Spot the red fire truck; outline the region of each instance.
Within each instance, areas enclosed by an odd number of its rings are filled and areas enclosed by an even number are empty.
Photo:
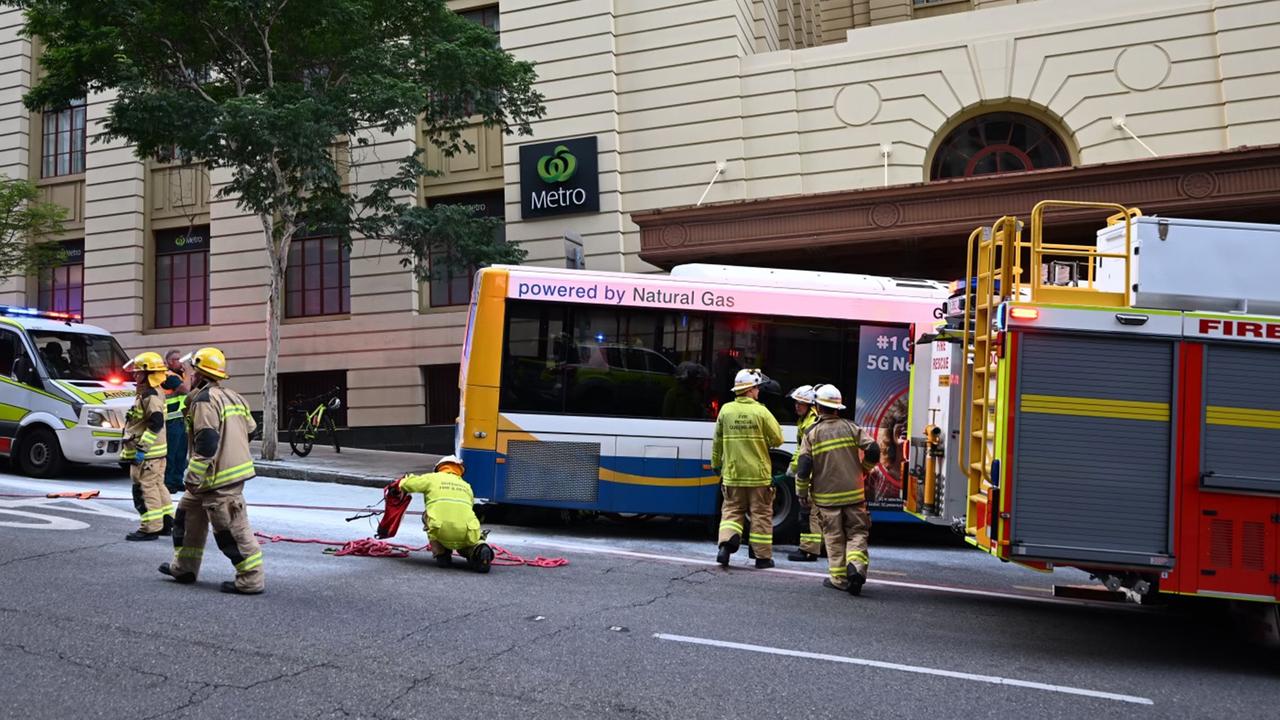
[[[1244,601],[1275,627],[1280,598],[1280,464],[1272,459],[1280,432],[1280,226],[1149,217],[1122,205],[1045,201],[1030,216],[1030,240],[1018,218],[1004,217],[970,236],[967,278],[947,303],[947,322],[921,338],[914,354],[912,414],[924,418],[923,436],[911,440],[906,509],[926,521],[953,525],[970,544],[1001,559],[1043,570],[1071,566],[1089,572],[1115,593],[1146,602],[1161,593]],[[1093,247],[1045,241],[1045,213],[1079,214],[1113,211]]]

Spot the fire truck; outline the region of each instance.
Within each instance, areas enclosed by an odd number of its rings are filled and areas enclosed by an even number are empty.
[[[1138,209],[1102,203],[1045,201],[1033,208],[1029,229],[1016,217],[1005,217],[970,234],[966,275],[944,307],[945,321],[918,338],[913,363],[912,426],[923,430],[909,441],[905,510],[928,522],[953,526],[969,544],[1000,559],[1043,571],[1072,566],[1090,573],[1116,595],[1147,602],[1164,594],[1246,601],[1274,627],[1280,595],[1280,464],[1269,459],[1280,438],[1280,226],[1142,216]],[[1110,214],[1092,246],[1046,242],[1046,215]]]

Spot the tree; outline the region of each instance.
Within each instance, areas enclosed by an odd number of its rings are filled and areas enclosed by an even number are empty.
[[[0,283],[14,276],[24,276],[58,264],[64,259],[65,253],[58,243],[33,241],[39,237],[61,233],[67,210],[58,205],[42,201],[37,185],[29,180],[13,179],[0,175]]]
[[[369,146],[374,132],[395,133],[420,123],[424,135],[447,156],[474,149],[460,135],[474,119],[508,133],[530,134],[530,122],[545,113],[532,66],[505,53],[492,32],[451,12],[440,0],[2,0],[26,11],[26,32],[43,40],[42,77],[24,99],[29,108],[58,106],[92,92],[115,92],[101,139],[127,139],[142,158],[174,146],[212,168],[229,168],[231,179],[218,193],[261,221],[269,271],[266,356],[263,389],[263,458],[275,458],[277,431],[276,373],[283,286],[290,244],[300,227],[330,231],[349,244],[353,236],[392,241],[405,250],[402,262],[424,280],[430,276],[432,253],[448,258],[433,269],[437,275],[496,262],[519,262],[525,253],[495,238],[496,220],[477,217],[475,210],[415,205],[419,180],[429,174],[421,160],[421,148],[397,160],[397,171],[372,182],[352,181],[334,141]]]

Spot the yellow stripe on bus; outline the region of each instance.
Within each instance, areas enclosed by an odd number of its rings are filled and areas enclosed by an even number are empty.
[[[1020,397],[1020,411],[1030,413],[1079,416],[1162,422],[1168,422],[1170,418],[1169,403],[1142,401],[1118,400],[1078,397],[1025,394]]]
[[[1265,429],[1280,429],[1280,411],[1220,406],[1207,406],[1206,411],[1205,422],[1211,425],[1258,428]]]
[[[625,484],[661,487],[699,487],[718,484],[721,479],[717,476],[708,476],[689,478],[664,478],[634,475],[601,468],[599,472],[599,480],[604,481]]]

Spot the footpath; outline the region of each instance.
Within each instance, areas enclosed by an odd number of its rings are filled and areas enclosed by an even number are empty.
[[[404,474],[431,472],[440,455],[350,448],[344,448],[336,454],[331,446],[316,446],[307,457],[301,458],[292,454],[287,443],[280,443],[277,447],[278,461],[261,460],[261,442],[253,442],[251,450],[258,475],[270,477],[381,488]]]

